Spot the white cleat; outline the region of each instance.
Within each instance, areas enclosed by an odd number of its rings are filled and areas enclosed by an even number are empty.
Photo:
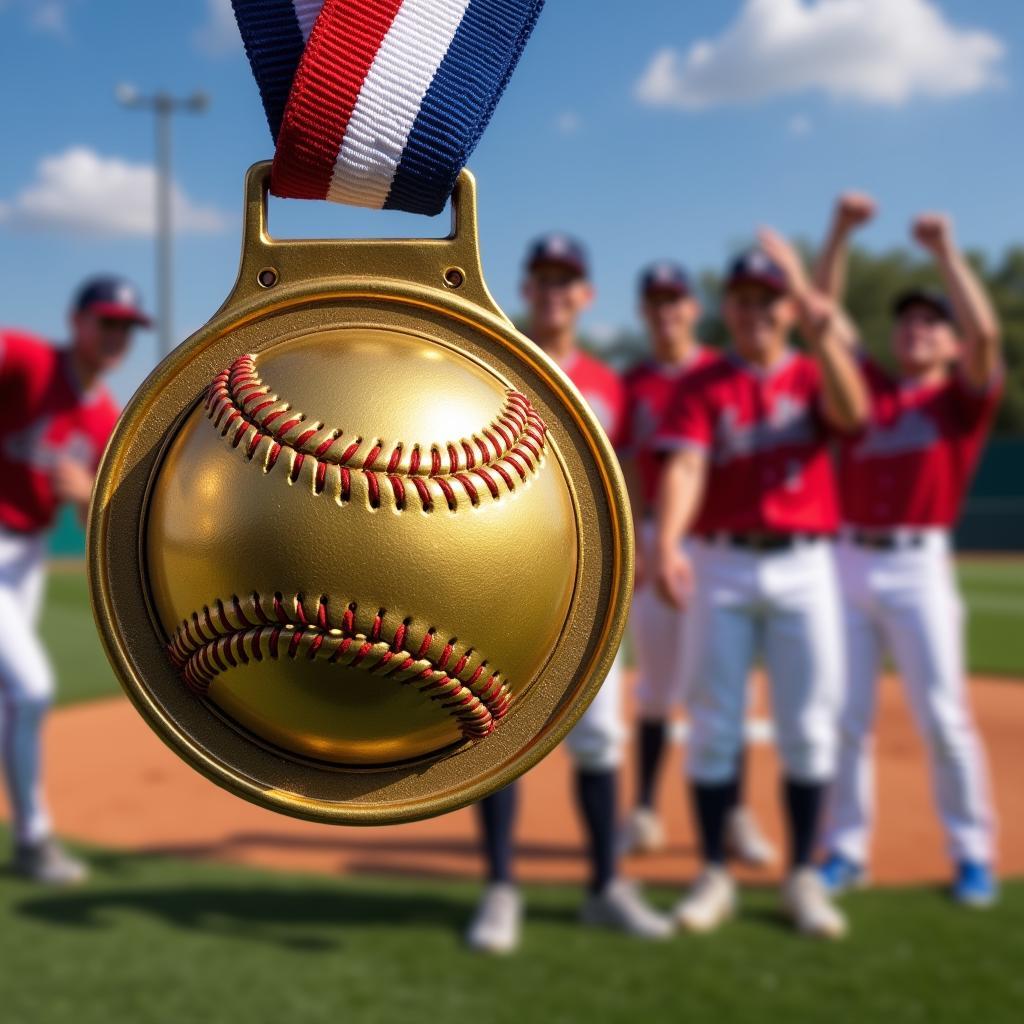
[[[761,830],[752,813],[746,807],[737,807],[729,815],[726,825],[726,848],[730,856],[746,865],[754,867],[769,867],[777,861],[777,851]]]
[[[737,906],[737,895],[735,883],[727,871],[723,867],[709,866],[703,872],[683,899],[675,907],[674,918],[686,930],[693,933],[707,933],[716,929],[735,914]]]
[[[673,934],[675,928],[670,918],[657,912],[645,902],[638,887],[634,882],[624,879],[615,879],[603,890],[588,897],[581,910],[580,919],[584,925],[613,929],[638,938],[649,940],[665,940]]]
[[[846,918],[834,904],[818,871],[810,866],[794,870],[783,884],[782,895],[784,909],[799,932],[812,937],[834,940],[843,938],[848,930]]]
[[[48,838],[34,844],[18,845],[15,852],[14,868],[17,873],[32,881],[46,885],[57,886],[72,886],[84,882],[88,876],[88,869],[85,863],[72,856],[56,839]]]
[[[621,831],[619,839],[619,851],[621,856],[654,854],[662,851],[666,844],[665,832],[661,821],[653,810],[648,808],[638,807],[628,817]]]
[[[480,952],[499,955],[511,953],[519,946],[521,934],[523,910],[521,896],[517,887],[509,883],[491,883],[486,889],[466,934],[466,942],[471,949]]]

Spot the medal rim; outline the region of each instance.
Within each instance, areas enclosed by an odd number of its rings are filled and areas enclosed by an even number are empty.
[[[284,283],[271,291],[260,287],[250,269],[266,264],[267,250],[286,246],[293,265],[306,249],[318,260],[328,248],[383,252],[396,245],[420,246],[418,242],[273,242],[266,233],[266,166],[256,164],[247,177],[246,241],[237,287],[212,320],[166,358],[145,381],[127,407],[101,461],[89,517],[87,544],[90,595],[103,646],[122,688],[155,733],[188,764],[217,785],[253,803],[294,817],[339,824],[393,824],[434,816],[472,803],[512,782],[554,749],[585,712],[614,661],[626,623],[633,580],[633,540],[628,500],[615,454],[597,419],[560,368],[512,325],[488,294],[479,266],[472,176],[463,171],[455,217],[465,228],[448,239],[462,246],[448,250],[429,239],[430,263],[442,276],[453,265],[463,270],[471,287],[463,294],[422,283],[422,247],[409,279],[323,275]],[[132,565],[106,558],[111,505],[127,500],[123,489],[128,448],[143,435],[161,441],[145,448],[151,463],[135,518],[141,538],[153,480],[168,444],[200,395],[158,423],[153,410],[170,401],[174,383],[189,365],[240,329],[303,310],[319,302],[330,311],[319,331],[355,326],[344,314],[386,303],[396,304],[403,314],[447,318],[495,343],[523,365],[523,378],[537,377],[560,401],[588,448],[578,459],[600,477],[589,482],[605,496],[606,520],[590,523],[555,435],[556,457],[567,480],[577,519],[581,555],[590,534],[606,534],[609,543],[596,568],[599,575],[611,568],[599,602],[605,643],[592,637],[594,624],[577,622],[580,587],[600,586],[582,578],[588,568],[580,567],[568,616],[578,629],[590,625],[591,631],[568,687],[527,743],[505,754],[500,738],[508,722],[479,744],[459,744],[426,759],[431,765],[492,744],[498,763],[468,784],[389,802],[323,800],[266,783],[201,743],[168,709],[135,665],[145,647],[147,660],[158,656],[170,671],[162,630],[149,598],[140,551]],[[387,771],[414,772],[419,761],[380,768],[309,764],[254,737],[247,737],[293,770],[363,779]],[[142,589],[152,636],[127,638],[120,631],[118,602],[132,589]],[[537,690],[566,637],[565,629],[546,663],[517,700]],[[312,330],[283,331],[259,351]],[[211,707],[187,693],[197,713],[210,717]],[[470,352],[464,352],[502,379],[502,372]],[[253,211],[253,192],[261,191],[260,211]],[[454,340],[433,338],[461,352]],[[466,221],[472,229],[472,246],[466,242]],[[245,731],[222,720],[222,728]]]

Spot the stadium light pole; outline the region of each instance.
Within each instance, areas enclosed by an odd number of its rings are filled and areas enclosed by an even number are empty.
[[[187,97],[179,98],[162,91],[149,95],[142,94],[132,85],[120,84],[115,93],[118,102],[127,109],[149,110],[155,113],[157,182],[156,197],[157,240],[157,301],[160,357],[166,356],[174,346],[173,321],[173,237],[172,204],[172,117],[175,112],[202,113],[209,107],[210,99],[206,93],[198,91]]]

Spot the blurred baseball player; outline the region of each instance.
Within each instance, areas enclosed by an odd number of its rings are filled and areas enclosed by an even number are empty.
[[[584,924],[615,928],[645,939],[660,939],[672,934],[672,923],[646,906],[634,885],[618,876],[616,845],[616,783],[621,757],[621,665],[617,659],[597,696],[565,742],[576,765],[576,794],[586,829],[591,867],[589,894],[582,908],[581,919]],[[557,234],[540,238],[527,253],[523,294],[529,309],[529,336],[565,371],[589,404],[614,444],[620,436],[625,405],[622,384],[612,371],[577,348],[577,323],[594,298],[585,251],[576,240]],[[488,869],[488,885],[466,937],[471,948],[492,953],[509,952],[519,944],[523,904],[512,874],[513,841],[518,787],[513,785],[479,803]]]
[[[625,824],[619,845],[623,854],[656,852],[665,846],[664,829],[655,809],[655,788],[664,758],[670,716],[684,701],[682,634],[684,614],[660,600],[650,579],[654,560],[654,506],[661,470],[661,456],[650,447],[673,393],[688,374],[699,372],[720,356],[701,345],[696,333],[702,311],[686,269],[673,262],[658,262],[643,270],[639,280],[639,305],[651,345],[651,355],[625,376],[627,411],[621,449],[637,537],[637,578],[630,618],[630,631],[638,678],[636,694],[639,718],[636,737],[638,785],[637,805]],[[775,852],[746,808],[738,806],[729,814],[726,845],[732,855],[746,863],[763,867],[774,860]]]
[[[897,371],[892,375],[866,356],[862,358],[872,400],[870,424],[862,434],[843,443],[840,454],[840,487],[845,530],[839,550],[840,579],[844,597],[849,678],[843,713],[838,774],[831,801],[823,877],[833,893],[865,881],[873,814],[872,738],[878,678],[885,653],[893,657],[929,752],[936,800],[955,867],[954,898],[964,905],[986,906],[995,901],[993,816],[985,758],[968,703],[964,664],[963,608],[954,577],[951,534],[1001,398],[1003,379],[1000,324],[980,281],[960,252],[948,217],[929,213],[913,223],[914,238],[935,259],[946,293],[914,288],[895,301],[892,343]],[[852,231],[872,218],[875,204],[866,196],[850,195],[840,200],[818,271],[819,282],[837,301],[843,296],[848,242]]]
[[[737,890],[726,868],[725,828],[728,813],[736,804],[737,766],[742,744],[748,676],[759,654],[770,678],[778,748],[784,771],[791,865],[783,889],[784,908],[798,930],[809,935],[834,939],[846,933],[846,919],[832,903],[812,860],[824,795],[834,769],[842,670],[840,606],[830,539],[838,527],[838,506],[829,454],[832,432],[859,430],[867,418],[867,394],[834,305],[811,285],[793,248],[773,231],[763,231],[759,248],[740,255],[726,276],[723,316],[733,342],[727,356],[685,381],[672,400],[654,443],[668,454],[657,504],[657,583],[666,600],[687,611],[684,640],[691,730],[687,765],[706,867],[676,911],[677,920],[690,931],[707,933],[735,912]],[[789,334],[799,324],[810,354],[790,349]],[[690,554],[679,542],[691,536]]]
[[[70,315],[71,343],[61,349],[23,332],[0,330],[0,634],[0,740],[14,828],[16,871],[31,879],[50,884],[74,883],[86,877],[85,866],[70,856],[53,837],[40,783],[40,736],[43,719],[55,691],[52,670],[36,629],[44,583],[45,535],[62,503],[71,503],[85,516],[98,463],[119,412],[99,379],[123,359],[135,326],[149,324],[133,287],[123,280],[105,277],[86,282],[75,297]]]

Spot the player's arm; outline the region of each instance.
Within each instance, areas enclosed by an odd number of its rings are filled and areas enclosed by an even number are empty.
[[[88,511],[96,474],[87,466],[78,460],[67,456],[61,456],[55,465],[52,476],[52,483],[55,494],[60,501],[74,506],[77,510],[80,520],[84,523],[88,517]]]
[[[693,585],[692,570],[688,559],[681,548],[681,543],[693,526],[704,498],[707,475],[707,454],[703,447],[688,445],[668,454],[660,482],[656,506],[656,582],[660,598],[678,608],[684,608],[689,600]]]
[[[637,588],[644,583],[647,575],[646,554],[641,543],[644,497],[639,465],[634,454],[619,452],[620,464],[630,504],[634,539],[635,558],[634,565],[634,584]]]
[[[951,219],[942,214],[926,214],[917,218],[913,226],[913,234],[918,243],[934,256],[950,299],[964,344],[961,372],[970,385],[980,391],[988,389],[1000,376],[1003,370],[1002,333],[999,318],[983,285],[956,243]]]
[[[837,200],[828,232],[815,265],[814,274],[814,283],[819,290],[841,306],[845,300],[850,240],[854,233],[874,218],[878,206],[870,196],[862,193],[851,192],[844,194]]]
[[[760,235],[760,243],[768,255],[785,271],[791,295],[799,311],[801,331],[821,370],[822,380],[822,413],[829,424],[837,430],[850,433],[859,431],[867,422],[870,406],[868,391],[854,353],[855,341],[848,318],[842,316],[836,303],[813,284],[807,274],[799,254],[790,243],[774,230],[764,229]]]

